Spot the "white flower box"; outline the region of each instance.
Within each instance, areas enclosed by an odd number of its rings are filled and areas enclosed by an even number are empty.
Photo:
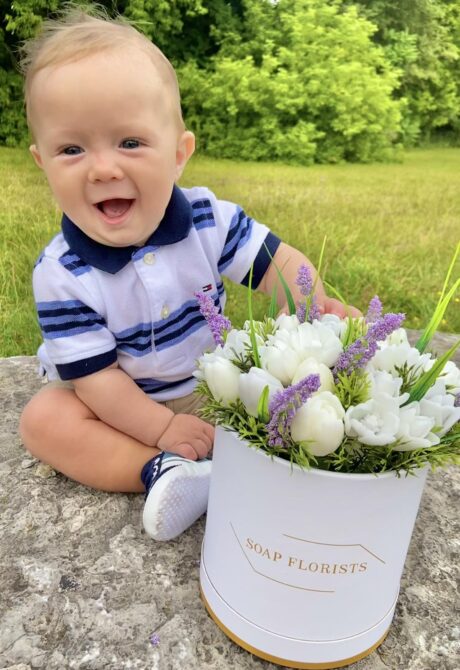
[[[460,462],[460,370],[449,360],[460,345],[460,340],[438,359],[427,348],[448,304],[460,284],[460,277],[448,291],[449,278],[460,249],[458,245],[432,319],[413,347],[402,325],[404,314],[384,313],[377,295],[370,302],[367,316],[341,319],[331,314],[319,315],[314,304],[314,286],[307,266],[300,267],[296,283],[303,298],[297,305],[285,285],[290,314],[273,319],[277,310],[273,299],[268,317],[254,322],[248,294],[249,319],[240,330],[233,329],[210,298],[197,293],[201,311],[215,336],[216,350],[204,354],[198,361],[199,390],[206,399],[202,415],[217,424],[207,522],[201,562],[201,590],[208,612],[232,640],[258,656],[291,668],[339,668],[365,657],[383,641],[393,618],[402,572],[428,469]]]
[[[344,474],[312,469],[306,470],[248,445],[233,432],[217,427],[212,477],[200,574],[202,594],[208,612],[229,637],[242,647],[269,661],[293,668],[337,668],[356,661],[372,652],[384,639],[392,620],[398,596],[400,580],[428,468],[419,469],[414,476],[389,472],[381,474]]]

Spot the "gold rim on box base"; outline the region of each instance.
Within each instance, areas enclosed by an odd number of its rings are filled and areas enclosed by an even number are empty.
[[[293,661],[274,656],[257,649],[239,638],[220,621],[211,608],[205,597],[202,589],[200,589],[203,602],[208,613],[220,629],[235,643],[249,652],[263,659],[282,666],[305,670],[332,670],[336,668],[341,668],[359,661],[369,655],[378,647],[382,644],[388,633],[389,628],[376,643],[366,650],[355,656],[345,659],[323,663],[306,663]]]

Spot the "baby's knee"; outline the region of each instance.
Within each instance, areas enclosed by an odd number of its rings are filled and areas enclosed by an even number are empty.
[[[38,392],[29,402],[24,409],[20,420],[19,431],[25,446],[35,457],[46,461],[50,454],[72,441],[73,437],[77,435],[82,426],[87,424],[87,420],[92,420],[98,417],[79,399],[72,388],[50,384]]]
[[[24,445],[33,455],[38,457],[36,451],[36,447],[46,439],[51,427],[55,424],[58,416],[62,391],[55,389],[47,389],[46,387],[33,396],[32,398],[23,409],[20,419],[19,426],[19,431]]]
[[[65,419],[66,414],[68,414],[67,406],[73,402],[74,392],[63,388],[55,388],[51,386],[42,388],[27,404],[22,412],[19,422],[19,431],[25,447],[35,456],[39,457],[37,449],[40,451],[40,447],[53,439],[53,435],[57,428]]]

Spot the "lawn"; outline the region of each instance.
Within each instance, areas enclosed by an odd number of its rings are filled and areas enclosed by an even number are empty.
[[[400,164],[319,166],[304,168],[270,164],[254,164],[219,161],[197,157],[192,159],[182,180],[181,185],[207,185],[221,198],[239,203],[252,217],[265,223],[287,242],[302,249],[313,261],[317,262],[323,238],[328,236],[324,270],[328,281],[353,304],[364,309],[372,296],[378,293],[387,311],[403,311],[407,313],[406,327],[420,328],[427,322],[438,297],[449,262],[460,236],[460,149],[434,149],[408,152]],[[43,176],[25,150],[0,148],[0,356],[35,354],[40,338],[34,311],[30,280],[33,264],[43,246],[59,229],[60,214],[53,203]],[[246,314],[246,293],[244,289],[227,284],[229,294],[227,313],[235,324],[241,324]],[[460,298],[456,295],[440,327],[447,332],[460,332]],[[262,314],[266,301],[260,298],[256,303],[256,314]],[[459,262],[453,276],[459,276]]]

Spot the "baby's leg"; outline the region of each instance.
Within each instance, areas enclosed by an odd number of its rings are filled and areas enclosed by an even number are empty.
[[[26,448],[37,458],[69,477],[87,486],[106,491],[129,492],[141,492],[145,490],[139,474],[147,461],[161,452],[156,448],[147,446],[103,423],[93,413],[76,395],[71,389],[50,386],[42,389],[26,406],[21,417],[20,432]]]
[[[94,414],[76,395],[72,389],[50,386],[42,389],[26,406],[21,417],[20,430],[25,446],[33,455],[67,476],[87,486],[101,490],[119,492],[146,492],[147,496],[143,516],[145,531],[156,540],[168,540],[178,536],[206,511],[211,467],[210,461],[189,461],[173,454],[165,453],[154,447],[149,447],[103,423]]]

